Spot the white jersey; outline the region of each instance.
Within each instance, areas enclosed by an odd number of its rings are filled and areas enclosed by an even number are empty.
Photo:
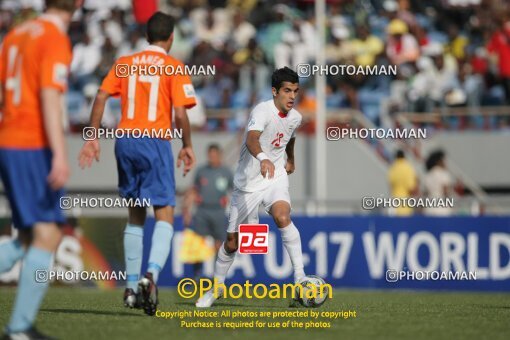
[[[269,186],[273,181],[262,176],[260,172],[260,163],[249,151],[246,145],[246,139],[248,131],[255,130],[262,132],[259,140],[262,150],[268,157],[275,167],[274,179],[286,174],[285,166],[286,164],[286,147],[291,138],[295,137],[295,131],[300,126],[302,119],[301,115],[296,109],[291,109],[286,116],[276,108],[273,99],[260,103],[252,110],[244,136],[244,140],[241,148],[240,157],[237,169],[234,176],[234,184],[237,189],[248,192],[263,190]]]
[[[442,167],[436,166],[428,172],[425,176],[424,184],[428,194],[428,197],[433,198],[445,198],[444,188],[447,187],[449,191],[455,182],[452,177],[448,171]],[[425,215],[436,216],[447,216],[452,214],[452,209],[448,207],[427,207],[424,211]]]

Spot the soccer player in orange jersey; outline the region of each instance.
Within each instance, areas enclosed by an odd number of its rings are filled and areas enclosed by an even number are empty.
[[[169,254],[173,230],[175,198],[174,166],[170,140],[156,136],[162,131],[172,129],[172,107],[174,111],[176,127],[182,131],[182,147],[178,156],[177,166],[184,162],[184,175],[194,166],[195,158],[191,145],[190,128],[186,110],[196,104],[194,89],[189,76],[181,74],[170,74],[171,70],[182,69],[183,64],[167,54],[172,45],[174,20],[169,16],[158,11],[147,22],[147,38],[150,45],[144,51],[128,56],[120,57],[105,78],[96,96],[91,115],[91,128],[99,129],[107,97],[120,95],[121,100],[122,116],[117,128],[126,131],[125,137],[116,139],[115,154],[117,162],[120,195],[125,198],[148,199],[154,208],[156,222],[153,235],[148,265],[148,271],[143,278],[139,280],[142,262],[143,246],[142,238],[146,215],[146,207],[129,207],[129,218],[124,234],[124,244],[127,279],[127,287],[124,294],[124,304],[128,307],[143,307],[146,314],[154,315],[158,304],[156,282]],[[79,156],[80,167],[90,166],[94,159],[99,160],[100,149],[98,139],[85,142]],[[161,70],[167,66],[167,71],[149,75],[130,71],[134,66],[142,68],[159,65]],[[130,128],[144,132],[145,138],[134,138],[135,134],[129,134]]]
[[[6,330],[6,339],[47,339],[32,326],[48,286],[47,277],[52,261],[52,257],[58,246],[62,236],[57,224],[65,221],[60,206],[62,189],[69,176],[62,117],[62,98],[67,86],[68,71],[71,60],[71,44],[66,32],[73,13],[78,4],[76,0],[46,0],[46,12],[34,20],[30,20],[13,28],[4,39],[0,56],[0,99],[2,115],[0,122],[0,175],[11,207],[13,224],[19,230],[19,239],[0,244],[0,273],[10,270],[17,261],[23,258],[23,264],[19,280],[19,285],[13,312]]]

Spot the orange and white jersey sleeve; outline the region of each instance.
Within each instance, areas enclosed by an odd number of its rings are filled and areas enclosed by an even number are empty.
[[[67,90],[67,84],[69,72],[69,67],[72,57],[70,44],[69,46],[69,41],[66,36],[59,35],[51,42],[53,43],[44,45],[45,51],[41,54],[42,58],[40,62],[40,89],[49,88],[54,88],[64,92]]]
[[[4,84],[4,48],[3,50],[4,44],[2,44],[4,43],[0,44],[0,84]],[[0,95],[4,95],[2,94],[0,94]]]
[[[182,107],[191,108],[196,105],[196,96],[194,88],[192,84],[191,79],[188,75],[175,75],[170,78],[172,82],[171,87],[171,95],[174,108],[175,107]]]
[[[115,63],[110,70],[107,75],[104,79],[101,85],[100,89],[108,93],[109,95],[114,96],[119,96],[121,93],[121,80],[122,79],[117,76],[116,71],[118,66],[116,65],[122,64],[122,57],[115,62]]]

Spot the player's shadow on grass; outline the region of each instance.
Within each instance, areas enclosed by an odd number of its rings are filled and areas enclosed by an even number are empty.
[[[127,316],[146,317],[146,315],[145,314],[141,314],[125,312],[113,312],[96,310],[76,309],[42,309],[39,311],[46,312],[54,313],[77,314],[92,314],[99,315],[122,316]]]
[[[214,305],[214,306],[233,307],[245,307],[247,306],[241,304],[237,304],[231,303],[233,304],[227,303],[219,303],[215,302]],[[195,307],[195,303],[193,302],[175,302],[176,305],[180,305],[189,306]]]
[[[250,309],[258,309],[262,308],[277,309],[281,309],[289,306],[261,305],[255,305],[237,304],[233,303],[215,302],[213,306],[218,307],[242,307]],[[177,302],[174,304],[179,305],[195,307],[195,303],[191,302]]]

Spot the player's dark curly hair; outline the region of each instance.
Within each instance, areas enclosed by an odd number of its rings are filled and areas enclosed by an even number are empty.
[[[45,5],[46,9],[57,9],[66,11],[71,13],[75,11],[76,7],[76,0],[45,0]]]
[[[276,89],[277,93],[278,92],[284,82],[296,83],[299,84],[299,77],[297,73],[295,71],[288,67],[284,67],[274,71],[272,75],[272,87]]]
[[[445,155],[444,151],[440,150],[434,150],[429,156],[426,161],[426,170],[429,171],[432,169],[437,165],[444,159]]]
[[[171,16],[158,11],[150,17],[147,23],[147,39],[150,44],[160,41],[167,41],[173,32],[175,21]]]

